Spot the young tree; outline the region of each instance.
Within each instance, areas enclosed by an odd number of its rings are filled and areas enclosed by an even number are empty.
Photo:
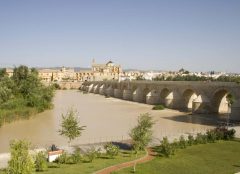
[[[30,143],[27,142],[23,140],[15,140],[10,143],[11,158],[9,162],[8,163],[7,174],[29,174],[33,173],[34,169],[34,163],[32,158],[29,154],[29,149]]]
[[[144,149],[148,144],[151,141],[152,137],[152,129],[151,131],[153,124],[154,126],[154,120],[153,122],[152,118],[149,113],[144,113],[146,114],[141,114],[138,119],[138,125],[131,130],[130,134],[129,134],[133,141],[133,146],[135,150],[144,150]]]
[[[154,122],[152,118],[149,113],[144,113],[146,114],[141,114],[138,119],[138,123],[131,131],[129,135],[133,141],[133,147],[137,158],[138,151],[140,150],[144,150],[144,149],[149,143],[152,139],[152,129],[151,131],[153,124],[154,126]],[[133,169],[135,173],[136,170],[136,163],[135,163]]]
[[[79,121],[77,115],[77,111],[75,111],[72,109],[70,109],[64,116],[62,113],[62,118],[61,129],[59,130],[59,134],[68,138],[68,143],[70,147],[70,145],[71,141],[80,136],[82,132],[86,126],[81,126],[79,125]]]

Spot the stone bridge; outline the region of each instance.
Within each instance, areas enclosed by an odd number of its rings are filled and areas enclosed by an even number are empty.
[[[82,90],[92,93],[104,95],[131,101],[149,104],[153,105],[157,104],[161,104],[167,107],[167,108],[192,111],[194,113],[208,114],[213,113],[227,113],[231,111],[230,119],[235,120],[240,120],[240,85],[236,83],[222,82],[197,82],[175,81],[160,81],[156,82],[152,81],[137,81],[127,82],[105,81],[96,81],[94,82],[84,82],[80,88]],[[232,94],[234,97],[234,103],[229,109],[226,97],[228,94]]]

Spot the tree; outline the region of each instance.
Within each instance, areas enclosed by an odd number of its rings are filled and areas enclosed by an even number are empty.
[[[226,97],[226,98],[228,105],[228,113],[227,124],[227,128],[228,130],[230,115],[231,111],[231,107],[234,103],[234,99],[235,100],[233,95],[232,94],[228,94]]]
[[[10,143],[11,158],[9,162],[8,163],[7,174],[29,174],[33,173],[34,169],[34,163],[29,153],[29,149],[30,143],[23,140],[15,140]]]
[[[152,129],[151,131],[153,124],[154,126],[154,120],[153,122],[152,118],[149,113],[144,113],[146,114],[141,114],[138,119],[138,125],[131,130],[130,134],[129,134],[133,141],[133,145],[134,149],[144,150],[144,149],[148,144],[151,141],[152,137]]]
[[[29,74],[29,70],[27,66],[22,65],[18,67],[16,67],[14,68],[13,77],[14,81],[18,84],[23,80],[25,80]]]
[[[137,158],[138,151],[140,150],[144,150],[144,149],[149,143],[152,139],[152,129],[151,131],[153,124],[154,126],[154,120],[153,122],[152,118],[149,113],[144,113],[146,114],[141,114],[138,118],[138,125],[131,130],[130,134],[129,134],[133,141],[133,148],[135,152]],[[133,170],[136,171],[136,162],[135,162]]]
[[[71,108],[64,116],[62,113],[62,118],[61,129],[59,131],[60,135],[64,136],[68,138],[68,142],[70,146],[71,141],[80,136],[82,132],[86,126],[81,126],[79,125],[79,121],[77,116],[77,112],[75,111]]]
[[[1,68],[0,71],[0,78],[7,76],[6,68]]]

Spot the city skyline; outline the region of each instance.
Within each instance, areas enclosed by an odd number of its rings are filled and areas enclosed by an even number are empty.
[[[71,0],[71,1],[56,0],[50,1],[17,1],[0,1],[0,66],[18,65],[22,64],[35,67],[54,67],[58,66],[77,67],[90,67],[92,59],[95,58],[96,62],[104,63],[110,60],[119,64],[125,69],[156,70],[178,70],[182,67],[191,71],[212,71],[239,72],[240,61],[239,57],[240,53],[240,25],[239,21],[240,13],[239,9],[240,2],[236,0],[191,1],[187,0],[179,2],[175,0],[169,1],[124,1],[87,1],[89,2]]]

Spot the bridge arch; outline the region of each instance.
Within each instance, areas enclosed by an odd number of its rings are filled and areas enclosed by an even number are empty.
[[[160,102],[160,94],[158,90],[153,88],[154,89],[152,89],[147,93],[146,98],[146,103],[149,104],[153,105],[161,103]]]
[[[193,107],[193,102],[196,98],[197,100],[198,95],[196,91],[195,93],[195,90],[191,89],[187,89],[183,92],[182,96],[183,100],[183,108],[187,110],[191,111]]]
[[[142,103],[146,103],[147,97],[147,95],[150,93],[150,89],[146,87],[145,88],[139,87],[135,90],[134,89],[133,96],[133,101]]]
[[[230,91],[224,88],[220,89],[219,89],[214,92],[212,98],[211,102],[212,108],[212,112],[214,113],[218,113],[222,114],[230,112],[229,111],[229,109],[227,100],[227,96],[230,94],[231,94],[235,97],[233,93]]]
[[[143,95],[142,93],[143,97],[142,95],[142,101],[143,103],[147,103],[147,96],[150,95],[151,95],[151,90],[149,88],[145,88],[143,91]]]
[[[171,105],[173,100],[173,91],[168,88],[163,88],[160,92],[160,103],[164,105],[164,106],[168,106],[167,107]]]

